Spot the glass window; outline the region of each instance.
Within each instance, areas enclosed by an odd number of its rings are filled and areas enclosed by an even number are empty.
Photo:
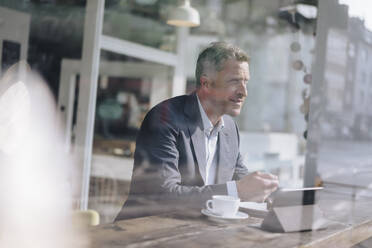
[[[201,17],[200,27],[181,29],[166,24],[167,14],[184,1],[164,0],[106,0],[104,7],[103,34],[112,38],[115,49],[100,50],[99,59],[97,87],[83,91],[96,82],[84,82],[82,72],[95,61],[82,64],[82,55],[86,6],[91,0],[1,0],[0,5],[0,178],[2,204],[0,208],[1,227],[20,227],[18,231],[27,230],[27,237],[39,237],[32,234],[72,232],[61,237],[74,237],[75,223],[64,220],[77,214],[81,220],[88,215],[93,223],[99,215],[101,224],[111,223],[130,203],[129,217],[167,214],[165,225],[153,232],[147,223],[152,223],[157,227],[165,215],[147,219],[135,220],[135,243],[150,245],[149,237],[161,236],[157,245],[173,241],[165,234],[166,226],[175,225],[187,233],[195,227],[202,233],[212,225],[220,231],[231,223],[210,223],[208,219],[199,217],[212,188],[220,188],[219,194],[237,195],[245,201],[257,201],[253,198],[244,198],[236,186],[240,182],[234,174],[245,174],[257,171],[278,175],[280,192],[303,187],[324,186],[316,199],[326,218],[339,223],[323,231],[272,235],[261,235],[259,239],[252,238],[248,242],[272,242],[277,239],[295,242],[289,246],[306,246],[309,240],[317,242],[336,230],[337,234],[358,231],[370,224],[372,140],[372,58],[372,31],[371,4],[361,0],[304,1],[282,0],[212,0],[190,1]],[[249,54],[249,78],[247,86],[248,95],[239,115],[234,117],[239,133],[236,137],[235,127],[230,129],[234,142],[226,146],[229,135],[215,134],[226,127],[217,126],[209,133],[204,130],[202,115],[197,115],[197,124],[188,130],[188,118],[171,122],[176,114],[190,114],[185,110],[191,106],[199,114],[199,106],[182,102],[186,95],[176,99],[177,104],[170,106],[169,102],[150,112],[160,102],[180,94],[192,94],[196,89],[195,69],[199,52],[215,41],[224,41],[238,46]],[[34,223],[18,222],[24,216],[37,216],[48,229],[33,233]],[[89,188],[88,211],[77,211],[82,205],[81,197]],[[126,232],[128,227],[124,224],[96,230]],[[200,200],[196,214],[185,217],[195,199]],[[226,149],[224,154],[218,150],[214,161],[204,149],[214,149]],[[237,235],[252,226],[234,223],[229,228],[238,227]],[[117,51],[126,46],[133,48],[132,54]],[[122,235],[106,235],[115,243]],[[194,142],[192,135],[200,131],[199,142]],[[245,220],[257,227],[258,219]],[[94,106],[91,112],[85,113],[86,105]],[[164,178],[169,179],[174,187],[170,189]],[[200,239],[187,239],[191,246]],[[141,125],[145,125],[145,132],[140,135]],[[220,168],[231,162],[231,168]],[[87,178],[90,184],[81,186]],[[307,199],[301,198],[301,208]],[[141,180],[132,180],[137,174]],[[371,247],[368,240],[363,246]],[[278,197],[278,192],[270,196]]]

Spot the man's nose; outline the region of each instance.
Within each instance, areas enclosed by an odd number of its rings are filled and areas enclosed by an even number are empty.
[[[237,89],[238,93],[241,97],[246,97],[247,95],[247,88],[245,83],[241,83],[243,84],[240,84],[239,88]]]

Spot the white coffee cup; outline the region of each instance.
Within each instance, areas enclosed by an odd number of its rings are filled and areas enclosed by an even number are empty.
[[[207,200],[206,205],[207,209],[213,213],[221,216],[225,216],[227,217],[236,215],[238,211],[240,202],[240,199],[236,197],[224,195],[214,195],[213,197],[212,195],[212,200]]]

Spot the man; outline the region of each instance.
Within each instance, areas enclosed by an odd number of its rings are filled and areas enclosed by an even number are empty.
[[[236,124],[230,116],[235,116],[239,115],[247,93],[246,84],[250,76],[247,54],[235,46],[221,42],[212,44],[200,53],[197,62],[196,74],[197,88],[194,93],[169,99],[159,104],[149,111],[142,124],[137,140],[132,181],[129,197],[122,210],[115,220],[157,214],[180,208],[196,207],[200,209],[212,195],[234,195],[245,201],[264,201],[278,186],[278,178],[272,174],[256,172],[249,174],[239,151],[239,134]]]

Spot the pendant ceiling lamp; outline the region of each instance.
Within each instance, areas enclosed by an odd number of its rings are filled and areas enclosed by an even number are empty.
[[[180,6],[176,8],[172,11],[170,13],[167,22],[167,24],[176,26],[185,27],[195,27],[200,25],[200,19],[199,12],[195,9],[191,7],[190,2],[189,0],[184,0],[184,3]]]

